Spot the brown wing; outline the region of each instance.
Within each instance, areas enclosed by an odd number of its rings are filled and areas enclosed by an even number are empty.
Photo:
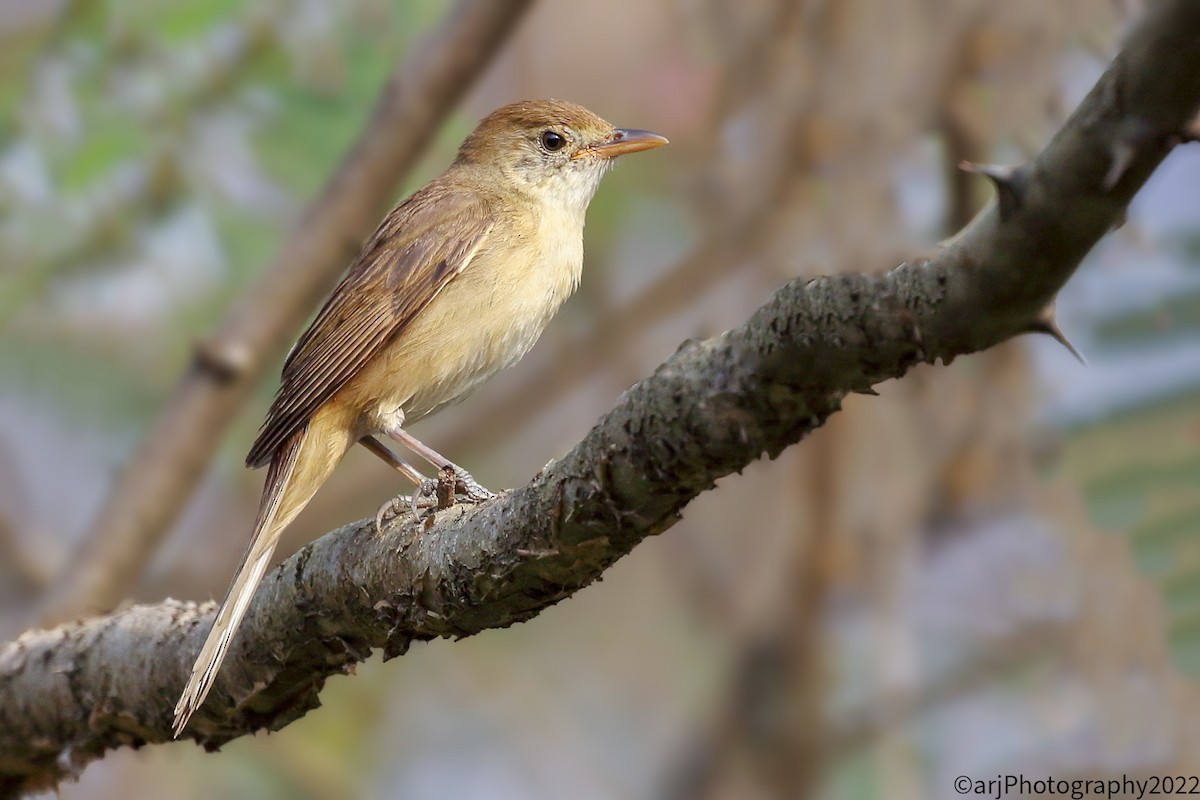
[[[401,332],[450,280],[464,270],[496,222],[485,200],[463,188],[435,181],[417,192],[390,213],[370,239],[307,330],[302,334],[285,361],[280,388],[246,460],[249,467],[266,465],[283,442],[304,425],[319,406],[346,384],[379,349]]]

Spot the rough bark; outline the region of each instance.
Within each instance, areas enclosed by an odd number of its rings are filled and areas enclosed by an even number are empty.
[[[1043,311],[1089,249],[1122,218],[1129,200],[1176,143],[1200,105],[1200,3],[1178,0],[1158,5],[1069,121],[1034,162],[1013,170],[990,170],[999,186],[998,198],[933,255],[904,263],[885,274],[832,277],[788,284],[741,326],[712,340],[687,342],[649,377],[630,388],[579,444],[524,485],[478,507],[455,507],[422,524],[403,516],[380,536],[364,521],[330,532],[292,557],[264,581],[210,699],[184,734],[211,748],[260,728],[279,729],[317,705],[322,681],[382,647],[387,658],[403,654],[413,641],[467,635],[525,620],[590,583],[644,538],[670,528],[690,499],[764,454],[774,456],[837,412],[843,397],[904,373],[915,364],[953,358],[1053,324]],[[169,741],[171,710],[216,607],[169,601],[27,634],[0,649],[0,789],[52,784],[113,747]]]

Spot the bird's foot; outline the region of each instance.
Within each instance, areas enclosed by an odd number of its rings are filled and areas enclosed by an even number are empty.
[[[497,496],[478,482],[465,470],[460,467],[453,466],[448,469],[453,469],[455,478],[455,493],[460,494],[467,500],[474,503],[479,503]]]
[[[438,510],[450,508],[457,502],[479,503],[496,496],[476,481],[470,474],[453,464],[448,464],[439,469],[436,492]]]
[[[382,531],[387,521],[400,515],[402,511],[406,509],[410,510],[414,518],[418,517],[422,508],[430,508],[437,504],[436,492],[438,483],[430,479],[425,479],[412,495],[398,495],[384,502],[379,508],[375,517],[375,526],[377,534]]]
[[[382,532],[386,522],[398,516],[407,508],[415,519],[420,517],[422,509],[446,509],[458,502],[479,503],[492,498],[495,494],[479,483],[467,471],[448,465],[440,471],[437,479],[424,479],[413,495],[398,495],[384,502],[379,508],[375,517],[376,532]]]

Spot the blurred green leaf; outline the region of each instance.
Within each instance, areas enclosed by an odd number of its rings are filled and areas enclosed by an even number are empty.
[[[168,44],[187,41],[217,24],[235,16],[246,8],[247,4],[242,0],[173,0],[169,3],[158,0],[109,0],[107,8],[112,20],[130,31],[150,35],[155,39]]]
[[[1200,675],[1200,492],[1200,394],[1194,391],[1143,405],[1071,432],[1066,440],[1065,459],[1070,475],[1080,482],[1091,518],[1102,529],[1128,531],[1134,560],[1146,575],[1157,580],[1171,619],[1171,648],[1177,666],[1193,675]]]
[[[1095,331],[1101,345],[1159,341],[1167,334],[1194,333],[1200,330],[1200,292],[1173,296],[1157,304],[1154,308],[1123,315],[1102,321]]]
[[[276,87],[280,111],[255,137],[257,150],[268,173],[299,196],[306,197],[316,192],[332,167],[354,139],[372,109],[380,88],[388,73],[396,54],[387,52],[377,43],[357,34],[346,45],[346,80],[335,96],[292,82]]]

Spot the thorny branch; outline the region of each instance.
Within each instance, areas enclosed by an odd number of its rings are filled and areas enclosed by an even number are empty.
[[[388,658],[404,654],[413,641],[462,636],[528,619],[593,581],[641,540],[669,528],[692,498],[765,453],[773,457],[837,412],[844,396],[905,373],[911,366],[982,350],[1026,331],[1046,331],[1045,309],[1091,247],[1122,218],[1129,201],[1183,134],[1200,105],[1200,3],[1175,0],[1159,4],[1055,138],[1033,162],[996,176],[1010,198],[1002,206],[993,201],[963,231],[932,255],[902,264],[885,274],[830,277],[789,283],[741,326],[715,339],[687,342],[649,377],[633,386],[578,445],[523,486],[480,506],[442,510],[430,525],[402,517],[380,536],[364,521],[330,532],[289,559],[263,583],[209,702],[185,733],[210,748],[260,728],[280,729],[316,706],[323,682],[381,647]],[[0,649],[0,792],[53,784],[112,748],[162,742],[170,738],[171,708],[213,615],[215,606],[166,601],[26,635]]]

